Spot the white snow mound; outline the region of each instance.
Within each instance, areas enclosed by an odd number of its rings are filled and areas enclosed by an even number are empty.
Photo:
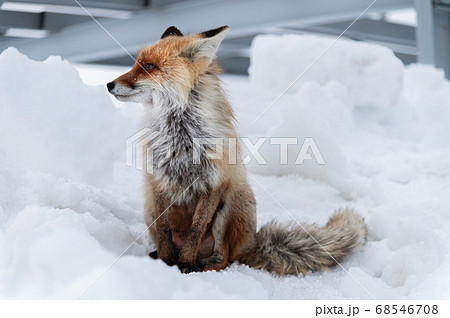
[[[95,185],[104,185],[112,180],[113,163],[123,154],[123,134],[130,133],[130,126],[115,109],[103,88],[88,86],[82,83],[77,70],[66,61],[62,61],[60,57],[49,57],[45,62],[36,62],[19,53],[15,48],[4,50],[0,56],[0,134],[0,145],[11,160],[18,164],[33,168],[62,177]]]
[[[275,94],[286,89],[294,80],[298,79],[288,92],[292,94],[299,90],[307,82],[313,80],[323,85],[332,80],[336,80],[342,83],[346,88],[353,104],[360,106],[383,108],[393,106],[396,102],[402,87],[403,65],[389,49],[377,45],[346,40],[340,40],[334,43],[333,39],[309,35],[265,35],[256,37],[252,43],[250,75],[251,82],[263,92],[270,94]]]

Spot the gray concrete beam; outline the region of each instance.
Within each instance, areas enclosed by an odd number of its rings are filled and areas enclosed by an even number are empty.
[[[354,40],[371,42],[380,44],[391,48],[394,52],[399,53],[413,55],[417,55],[415,31],[414,27],[390,23],[382,20],[360,19],[353,24],[351,28],[347,30],[343,36]],[[338,36],[350,25],[351,21],[341,22],[321,25],[296,28],[281,28],[277,31],[283,33],[289,32],[327,34]]]
[[[14,28],[37,29],[41,29],[41,15],[34,13],[20,12],[0,10],[0,29]]]

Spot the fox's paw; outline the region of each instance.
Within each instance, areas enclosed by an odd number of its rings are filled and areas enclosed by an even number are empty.
[[[178,267],[183,274],[187,274],[193,272],[197,272],[202,271],[202,268],[199,266],[195,264],[189,263],[177,263]]]
[[[163,260],[167,265],[172,266],[176,264],[177,262],[177,258],[175,257],[169,257],[171,258],[163,259]]]
[[[155,258],[163,260],[167,265],[172,266],[176,264],[177,264],[179,256],[175,251],[173,251],[169,253],[160,253],[160,251],[156,251],[149,254],[149,256],[153,258],[154,255],[155,257]]]
[[[154,251],[150,253],[149,252],[149,257],[153,259],[158,259],[157,250]]]
[[[197,264],[202,270],[203,271],[213,271],[211,270],[218,271],[224,269],[228,266],[228,262],[224,257],[217,254],[214,254],[210,256],[199,261]]]

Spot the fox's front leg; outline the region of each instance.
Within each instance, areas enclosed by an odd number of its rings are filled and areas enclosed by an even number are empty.
[[[180,257],[178,261],[178,266],[183,273],[188,273],[194,271],[201,271],[203,268],[198,268],[196,264],[198,252],[203,235],[204,235],[208,225],[211,221],[218,206],[224,189],[224,185],[219,188],[212,190],[200,197],[195,210],[190,230],[186,238],[185,243],[180,253]]]
[[[157,257],[161,259],[169,265],[174,265],[177,261],[178,256],[173,244],[169,221],[169,214],[171,209],[171,205],[169,201],[163,198],[159,198],[155,200],[155,213],[156,237]]]

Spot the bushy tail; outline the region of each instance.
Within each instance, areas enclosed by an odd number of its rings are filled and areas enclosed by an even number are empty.
[[[253,245],[240,257],[239,261],[251,267],[285,275],[297,275],[301,273],[304,275],[309,271],[328,270],[339,262],[355,248],[363,243],[366,236],[366,228],[363,218],[351,209],[342,209],[335,212],[327,224],[323,228],[315,225],[304,225],[292,224],[287,226],[272,222],[263,226],[257,234]]]

